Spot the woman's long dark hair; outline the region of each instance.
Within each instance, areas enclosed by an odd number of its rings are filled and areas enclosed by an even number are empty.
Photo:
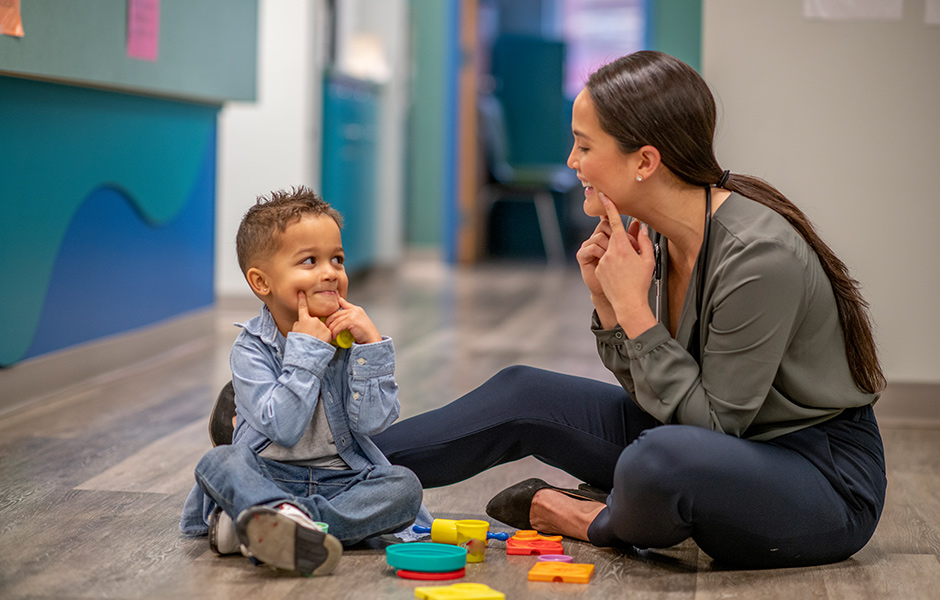
[[[600,68],[590,76],[586,86],[593,102],[601,127],[616,139],[624,152],[635,152],[645,145],[652,145],[659,150],[663,164],[685,183],[697,186],[713,185],[721,180],[723,172],[714,155],[713,143],[717,111],[710,89],[696,71],[681,61],[662,52],[642,51],[621,58]],[[854,382],[860,390],[871,393],[881,391],[886,383],[877,355],[867,303],[860,293],[858,281],[851,277],[847,267],[822,240],[805,214],[770,184],[758,178],[746,175],[730,174],[723,183],[722,187],[765,205],[782,215],[800,234],[816,253],[834,291],[848,362]]]

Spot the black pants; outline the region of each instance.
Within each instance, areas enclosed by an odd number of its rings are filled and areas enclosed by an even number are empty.
[[[636,406],[622,388],[602,382],[526,367],[508,367],[468,394],[439,409],[401,421],[373,439],[393,463],[411,468],[427,488],[460,482],[488,468],[531,455],[592,485],[611,490],[607,505],[588,529],[590,541],[599,546],[670,547],[690,537],[714,560],[736,566],[761,568],[822,564],[846,559],[868,543],[883,509],[886,483],[882,442],[871,406],[847,410],[831,421],[765,442],[754,442],[692,426],[662,425]]]

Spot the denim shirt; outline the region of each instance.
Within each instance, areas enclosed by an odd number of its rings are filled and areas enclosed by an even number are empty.
[[[310,335],[290,331],[286,338],[280,334],[269,310],[263,305],[260,315],[241,325],[243,329],[234,344],[231,359],[236,402],[237,423],[233,439],[233,444],[246,444],[257,454],[273,441],[282,446],[291,447],[299,441],[310,423],[317,402],[324,402],[325,413],[339,454],[352,470],[361,470],[371,465],[390,465],[389,461],[369,437],[386,429],[399,415],[398,385],[394,378],[394,348],[390,337],[371,344],[354,344],[350,349],[341,349]],[[207,531],[207,518],[213,504],[196,485],[187,498],[180,526],[185,535],[201,535]],[[430,521],[430,516],[423,507],[418,521]]]

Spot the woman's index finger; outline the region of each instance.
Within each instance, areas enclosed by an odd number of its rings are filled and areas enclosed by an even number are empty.
[[[614,203],[604,194],[600,193],[601,200],[607,214],[607,219],[613,232],[616,228],[624,229],[622,219],[618,209]]]

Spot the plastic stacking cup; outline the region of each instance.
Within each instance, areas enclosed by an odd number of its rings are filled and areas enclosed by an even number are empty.
[[[457,544],[467,550],[467,562],[472,563],[483,562],[487,537],[489,523],[487,521],[466,519],[456,521]]]
[[[328,533],[329,526],[327,523],[321,522],[315,522],[315,525],[317,525],[323,533]]]

